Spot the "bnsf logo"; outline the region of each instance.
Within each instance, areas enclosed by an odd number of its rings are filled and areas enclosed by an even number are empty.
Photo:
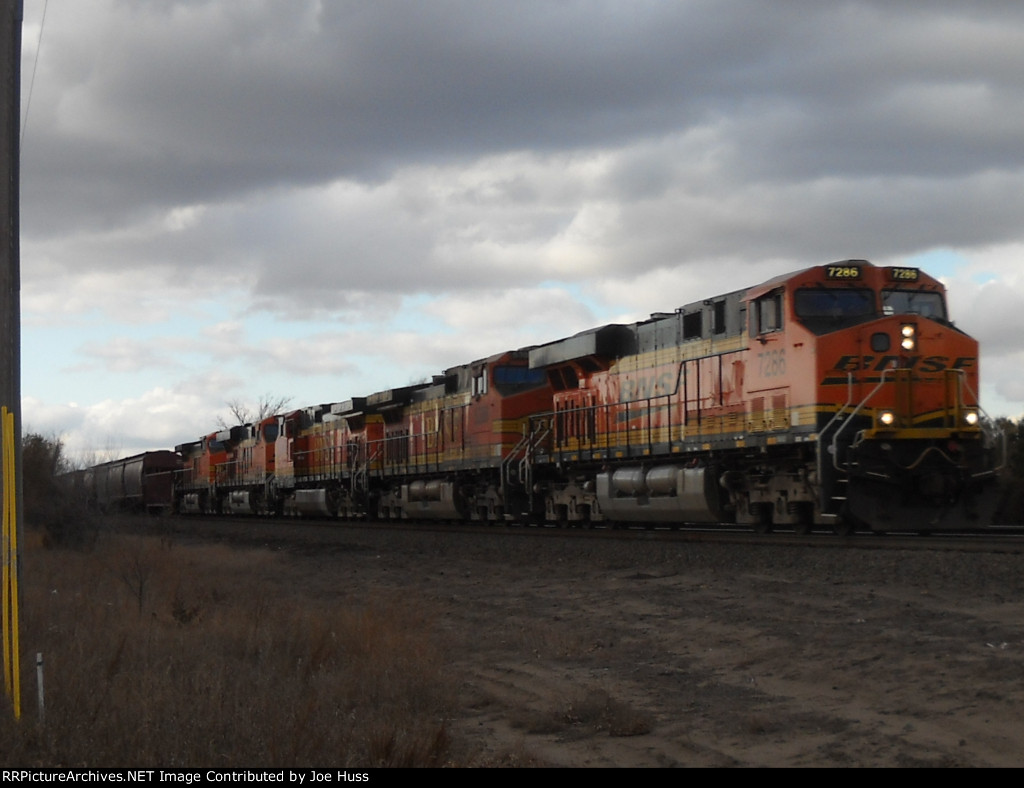
[[[868,355],[847,355],[839,358],[831,370],[841,372],[869,371],[880,372],[887,368],[895,366],[906,369],[910,369],[923,373],[937,373],[949,369],[969,369],[976,366],[977,357],[958,357],[951,361],[950,357],[944,356],[911,357],[903,358],[893,355],[876,356]]]

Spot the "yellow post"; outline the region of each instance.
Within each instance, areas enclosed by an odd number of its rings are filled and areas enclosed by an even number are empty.
[[[12,702],[15,720],[21,718],[20,658],[18,592],[17,509],[15,475],[15,432],[14,413],[3,407],[0,411],[0,431],[3,449],[3,617],[3,645],[5,680],[5,689]]]
[[[12,571],[11,580],[12,612],[12,627],[13,639],[12,643],[13,661],[14,709],[15,719],[20,719],[21,713],[20,636],[20,561],[18,539],[17,505],[16,496],[12,493],[10,506]],[[15,442],[17,434],[15,427],[15,416],[13,412],[8,412],[8,430],[11,437],[9,443],[12,473],[11,488],[16,493],[18,488],[13,480],[16,476],[16,457]]]

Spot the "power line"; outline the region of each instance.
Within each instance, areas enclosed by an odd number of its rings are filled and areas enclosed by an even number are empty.
[[[44,4],[37,42],[32,71],[29,84],[24,113],[21,126],[21,145],[24,145],[24,141],[32,98],[34,85],[41,49],[42,36],[45,25],[48,0],[44,0]]]

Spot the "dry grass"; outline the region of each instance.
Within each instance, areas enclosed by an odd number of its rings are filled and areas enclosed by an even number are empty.
[[[104,535],[90,552],[51,550],[31,545],[23,553],[22,592],[23,718],[15,724],[5,708],[0,715],[0,762],[12,766],[403,766],[434,766],[450,764],[452,744],[446,724],[457,695],[430,612],[419,603],[378,596],[369,589],[361,599],[310,599],[297,594],[276,570],[279,555],[214,546],[184,548],[159,539]],[[36,651],[45,658],[45,723],[37,720],[34,666]]]

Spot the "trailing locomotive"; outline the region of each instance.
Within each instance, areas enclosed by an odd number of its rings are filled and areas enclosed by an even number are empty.
[[[547,344],[505,352],[446,370],[430,382],[298,410],[209,435],[176,448],[183,461],[174,503],[180,513],[225,512],[329,517],[474,521],[524,520],[556,524],[629,523],[739,523],[762,531],[827,526],[840,532],[979,528],[987,524],[996,497],[990,493],[1005,453],[980,409],[978,343],[954,326],[947,314],[944,285],[916,268],[875,266],[865,260],[849,260],[795,272],[750,288],[702,300],[634,324],[604,326]]]

